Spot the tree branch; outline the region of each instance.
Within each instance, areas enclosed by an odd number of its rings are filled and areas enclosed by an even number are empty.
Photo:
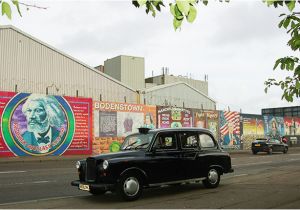
[[[44,7],[38,6],[34,4],[28,4],[23,2],[19,2],[19,4],[27,7],[31,7],[41,9],[47,9],[47,7]]]

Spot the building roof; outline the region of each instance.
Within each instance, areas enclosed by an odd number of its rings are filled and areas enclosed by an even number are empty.
[[[182,84],[185,85],[193,90],[197,92],[201,95],[202,95],[213,102],[215,103],[217,102],[202,92],[198,90],[186,83],[181,81],[177,82],[161,85],[158,85],[153,87],[147,88],[142,90],[142,93],[147,93],[163,89]]]
[[[57,49],[38,39],[23,31],[19,29],[14,26],[10,25],[0,25],[0,30],[3,29],[11,29],[36,42],[37,42],[47,48],[48,48],[73,61],[100,75],[104,77],[105,77],[113,82],[117,83],[122,86],[130,90],[135,92],[136,90],[117,80],[113,78],[108,75],[101,72],[93,67],[92,67],[73,57]]]

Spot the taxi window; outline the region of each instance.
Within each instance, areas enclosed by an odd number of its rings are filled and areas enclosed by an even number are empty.
[[[206,134],[199,134],[200,144],[201,148],[216,148],[216,145],[214,141],[211,136],[210,136]]]
[[[177,145],[176,141],[175,134],[170,132],[171,133],[162,133],[158,135],[155,141],[154,146],[157,149],[168,150],[173,149],[177,149]]]
[[[197,149],[198,147],[198,142],[197,133],[193,132],[180,132],[179,135],[181,143],[181,147],[184,149],[188,149],[192,148],[193,149]]]

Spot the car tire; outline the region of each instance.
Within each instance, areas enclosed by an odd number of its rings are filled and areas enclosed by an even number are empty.
[[[220,180],[220,174],[219,170],[218,170],[214,168],[210,168],[207,173],[206,179],[202,181],[203,185],[207,188],[214,188],[218,187]]]
[[[120,197],[121,196],[124,200],[129,201],[133,201],[138,199],[141,195],[143,190],[143,186],[141,177],[137,174],[133,173],[128,173],[122,176],[121,176],[117,186],[117,191]]]
[[[283,151],[283,152],[285,155],[288,151],[288,147],[285,147]]]
[[[106,190],[94,189],[90,189],[91,190],[89,192],[93,195],[101,195],[106,193]]]
[[[255,156],[257,153],[257,151],[252,150],[252,152]]]
[[[271,149],[270,147],[268,153],[270,155],[272,155],[273,151],[272,147]]]

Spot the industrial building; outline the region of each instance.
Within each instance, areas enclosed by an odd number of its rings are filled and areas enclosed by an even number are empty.
[[[131,87],[136,90],[140,90],[145,88],[145,65],[144,58],[142,57],[130,56],[125,55],[121,55],[104,61],[104,73]]]
[[[211,110],[216,110],[216,102],[203,93],[198,90],[190,85],[184,82],[175,82],[167,84],[159,85],[145,89],[141,92],[141,96],[145,102],[145,104],[153,105],[172,106],[190,108],[206,109]]]
[[[155,76],[151,77],[145,79],[146,87],[151,87],[159,85],[170,84],[176,82],[183,82],[193,87],[202,93],[208,96],[208,82],[206,79],[205,81],[192,79],[193,78],[189,78],[186,76],[178,76],[170,75],[169,73],[169,69],[167,68],[165,69],[163,69],[163,71],[162,75]]]
[[[135,89],[91,67],[51,46],[12,26],[0,26],[0,90],[5,91],[24,92],[57,95],[62,95],[80,97],[88,97],[96,100],[120,102],[137,103],[138,95]]]
[[[151,77],[145,79],[145,69],[144,58],[140,57],[120,55],[116,57],[109,59],[104,62],[104,67],[100,65],[96,68],[105,73],[138,91],[140,95],[139,102],[149,105],[157,105],[170,106],[216,110],[216,102],[208,96],[208,81],[195,80],[195,79],[179,76],[169,75],[168,69],[164,70],[162,75]]]

